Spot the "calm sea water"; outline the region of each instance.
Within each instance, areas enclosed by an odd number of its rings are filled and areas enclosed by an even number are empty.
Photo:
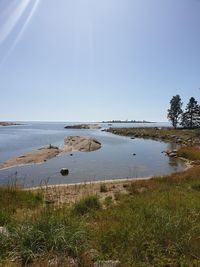
[[[125,178],[138,177],[142,177],[167,174],[185,169],[185,164],[179,160],[169,158],[162,153],[163,150],[175,148],[175,144],[166,143],[157,141],[140,139],[131,139],[128,137],[117,136],[100,130],[84,130],[64,129],[64,125],[69,125],[70,123],[24,122],[24,125],[4,127],[0,127],[0,163],[13,157],[18,156],[50,144],[62,146],[64,137],[72,135],[91,136],[97,138],[102,144],[102,149],[92,152],[74,152],[73,155],[67,154],[54,158],[42,164],[38,164],[20,167],[15,167],[5,170],[0,171],[0,184],[8,184],[9,181],[15,179],[24,186],[36,186],[48,183],[53,184],[74,183],[88,181]],[[136,127],[167,126],[167,124],[155,123],[157,124],[113,124],[113,127]],[[61,176],[60,171],[63,167],[69,169],[69,175],[65,177]],[[103,129],[109,127],[107,124],[102,124]],[[135,152],[136,156],[131,155]]]

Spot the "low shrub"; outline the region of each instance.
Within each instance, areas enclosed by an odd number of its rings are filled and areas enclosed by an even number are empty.
[[[90,212],[96,211],[101,209],[101,204],[98,197],[96,196],[88,196],[86,197],[85,197],[76,203],[74,205],[72,209],[73,213],[76,215],[82,215],[86,214]]]
[[[200,160],[200,148],[198,147],[183,147],[179,149],[178,152],[178,156],[181,157],[191,160]]]
[[[101,184],[100,187],[100,192],[104,193],[102,192],[108,192],[108,188],[107,188],[106,184]]]

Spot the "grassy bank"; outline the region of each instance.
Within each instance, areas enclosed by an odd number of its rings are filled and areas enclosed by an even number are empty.
[[[13,188],[5,188],[0,190],[1,216],[0,225],[6,227],[0,234],[0,261],[2,266],[19,266],[23,265],[38,266],[47,266],[56,262],[54,266],[76,266],[71,264],[77,261],[78,266],[93,266],[92,261],[103,260],[120,260],[122,266],[200,266],[200,215],[199,211],[200,205],[200,166],[196,166],[187,171],[160,178],[155,178],[147,181],[125,182],[120,185],[123,190],[117,190],[110,196],[111,186],[99,184],[98,193],[91,195],[87,193],[74,203],[65,203],[58,205],[53,202],[44,201],[44,191],[31,192]],[[87,185],[92,191],[92,185]],[[89,253],[92,249],[94,253]]]
[[[200,144],[200,129],[192,129],[194,130],[187,129],[183,129],[163,128],[152,127],[148,128],[110,128],[105,131],[115,134],[132,137],[135,138],[144,138],[155,139],[159,140],[176,142],[176,143],[188,145],[195,145]]]

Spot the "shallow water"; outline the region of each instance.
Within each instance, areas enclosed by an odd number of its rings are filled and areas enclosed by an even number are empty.
[[[31,151],[50,144],[62,146],[64,137],[71,135],[93,136],[102,143],[102,149],[92,152],[74,152],[72,157],[69,153],[52,159],[42,164],[32,165],[20,167],[16,167],[0,171],[0,184],[8,184],[9,181],[15,179],[24,186],[37,186],[43,184],[53,184],[74,183],[86,181],[126,178],[142,177],[167,174],[178,171],[183,170],[185,165],[181,160],[171,159],[166,156],[161,152],[167,149],[175,148],[176,145],[157,141],[140,139],[131,139],[128,137],[119,136],[99,130],[84,130],[64,129],[65,125],[71,123],[34,123],[28,122],[23,125],[6,127],[0,127],[0,163],[12,157],[18,156]],[[163,124],[113,124],[113,127],[138,127],[163,126]],[[65,177],[61,176],[60,171],[64,167],[69,168],[69,175]],[[101,126],[108,128],[107,123]],[[132,156],[134,152],[137,156]]]

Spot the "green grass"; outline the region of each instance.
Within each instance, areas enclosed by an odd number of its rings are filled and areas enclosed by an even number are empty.
[[[104,258],[120,259],[124,266],[200,266],[199,256],[200,258],[200,194],[199,190],[200,186],[199,178],[200,174],[198,170],[190,172],[191,175],[189,180],[185,173],[180,183],[181,174],[172,177],[174,181],[170,182],[170,177],[159,180],[154,179],[151,181],[130,184],[130,189],[131,195],[121,194],[117,202],[110,205],[106,209],[99,212],[95,219],[96,223],[93,232],[95,239],[94,246],[97,246]],[[142,188],[146,188],[146,190],[139,190]]]
[[[91,261],[84,258],[85,253],[91,249],[97,250],[99,254],[97,258],[102,260],[113,259],[120,260],[123,267],[134,266],[138,267],[167,266],[200,266],[200,166],[196,166],[188,171],[154,179],[126,184],[126,193],[118,193],[114,200],[110,195],[104,201],[103,208],[99,198],[95,195],[85,197],[71,206],[56,206],[42,205],[42,194],[27,192],[18,189],[14,194],[5,188],[0,190],[1,194],[10,198],[9,202],[1,203],[0,211],[5,210],[7,203],[10,210],[14,209],[9,218],[4,217],[3,224],[8,229],[8,235],[0,234],[0,266],[9,266],[5,263],[14,258],[15,260],[10,266],[19,266],[23,264],[27,266],[38,263],[48,266],[48,259],[57,257],[61,258],[64,263],[68,256],[78,260],[79,266],[90,267]],[[19,208],[25,214],[31,210],[31,216],[19,216]]]
[[[193,136],[199,136],[199,129],[181,129],[165,128],[149,127],[143,128],[139,127],[141,128],[112,128],[108,129],[108,131],[114,131],[117,133],[127,135],[138,134],[142,134],[151,136],[155,134],[157,135],[158,133],[162,136],[167,135],[176,135],[192,137]]]
[[[2,226],[8,223],[11,223],[17,212],[24,209],[33,210],[41,205],[43,201],[41,193],[34,193],[30,191],[25,191],[15,187],[0,187],[0,226]]]
[[[7,209],[26,208],[33,208],[35,207],[42,202],[42,195],[40,192],[34,193],[30,191],[21,190],[20,188],[4,187],[0,187],[0,208],[4,208],[6,206]]]

